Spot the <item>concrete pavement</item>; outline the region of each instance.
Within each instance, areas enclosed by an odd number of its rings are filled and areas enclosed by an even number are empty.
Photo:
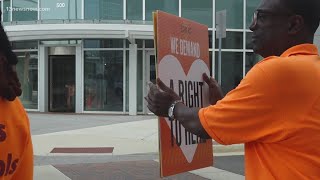
[[[35,159],[35,179],[44,180],[57,179],[82,179],[86,178],[95,179],[159,179],[158,146],[158,124],[155,116],[130,116],[108,115],[87,115],[65,114],[51,114],[29,113],[31,125]],[[214,167],[210,167],[181,174],[168,178],[179,179],[244,179],[243,173],[239,174]],[[214,144],[214,148],[215,156],[243,155],[243,145],[236,145],[228,147]],[[67,148],[79,148],[81,152],[71,153],[66,153]],[[85,152],[86,148],[97,148],[95,152]],[[61,153],[51,153],[54,149]]]

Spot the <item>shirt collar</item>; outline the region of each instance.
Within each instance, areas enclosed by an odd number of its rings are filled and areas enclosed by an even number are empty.
[[[317,47],[313,44],[299,44],[301,45],[297,45],[290,48],[285,51],[281,56],[282,57],[288,57],[294,55],[300,54],[307,55],[318,55],[318,51]]]

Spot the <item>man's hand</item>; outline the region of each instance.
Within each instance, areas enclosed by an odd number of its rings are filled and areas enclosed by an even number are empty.
[[[208,84],[209,88],[209,101],[211,105],[215,105],[217,101],[221,100],[223,98],[223,94],[221,88],[215,79],[211,77],[209,78],[207,74],[205,72],[203,75],[203,80]]]
[[[10,101],[13,101],[16,97],[21,95],[22,91],[21,89],[21,85],[18,79],[17,74],[13,66],[9,65],[7,59],[3,56],[0,55],[0,97],[4,98]]]
[[[147,107],[148,107],[150,111],[154,113],[155,115],[164,117],[168,117],[168,110],[171,104],[175,101],[181,99],[173,90],[168,87],[158,78],[157,81],[158,88],[156,85],[151,83],[149,84],[150,88],[148,95],[145,98],[148,103]],[[186,106],[182,103],[178,103],[175,108],[174,111],[175,118],[184,126],[186,130],[202,138],[207,139],[211,139],[211,138],[202,126],[200,120],[198,116],[199,108],[190,108]]]
[[[149,110],[155,114],[155,115],[164,117],[168,117],[168,110],[171,104],[176,100],[182,99],[174,92],[174,91],[167,86],[158,78],[157,81],[157,87],[155,84],[151,83],[149,83],[149,87],[150,87],[148,95],[145,98],[148,104],[147,106]]]

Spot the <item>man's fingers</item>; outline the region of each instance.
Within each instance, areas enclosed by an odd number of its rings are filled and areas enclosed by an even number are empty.
[[[150,111],[157,115],[157,112],[159,108],[159,106],[158,106],[155,104],[154,104],[152,100],[147,96],[146,98],[145,96],[145,100],[148,102],[147,106]]]
[[[217,83],[213,77],[209,77],[206,73],[203,73],[203,80],[208,84],[209,88],[214,88],[215,87]]]
[[[172,92],[172,89],[171,89],[163,83],[164,82],[159,79],[161,78],[157,78],[157,84],[161,90],[162,90],[166,92]]]
[[[203,80],[210,86],[208,87],[212,86],[212,82],[210,80],[209,76],[205,73],[203,73]]]
[[[143,98],[147,101],[148,105],[149,104],[153,106],[154,106],[154,105],[153,101],[148,97],[150,96],[147,96]]]
[[[157,110],[154,106],[150,106],[148,103],[147,108],[156,115],[158,115]]]
[[[153,95],[157,92],[159,91],[156,85],[150,82],[149,83],[149,94]]]

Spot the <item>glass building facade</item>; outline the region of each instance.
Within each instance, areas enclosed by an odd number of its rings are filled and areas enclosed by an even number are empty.
[[[209,50],[212,75],[218,78],[218,42],[215,38],[215,12],[226,9],[227,13],[227,37],[222,40],[221,86],[225,94],[236,87],[249,70],[262,58],[254,53],[250,42],[251,34],[249,28],[254,10],[259,4],[260,0],[203,0],[199,1],[187,0],[1,0],[1,7],[3,14],[2,22],[5,27],[19,60],[17,67],[18,74],[23,88],[21,99],[26,109],[33,111],[71,112],[84,113],[96,112],[127,114],[148,114],[143,98],[147,92],[146,83],[155,79],[155,55],[153,40],[152,11],[160,10],[207,25],[209,34]],[[315,39],[320,42],[319,34]]]

